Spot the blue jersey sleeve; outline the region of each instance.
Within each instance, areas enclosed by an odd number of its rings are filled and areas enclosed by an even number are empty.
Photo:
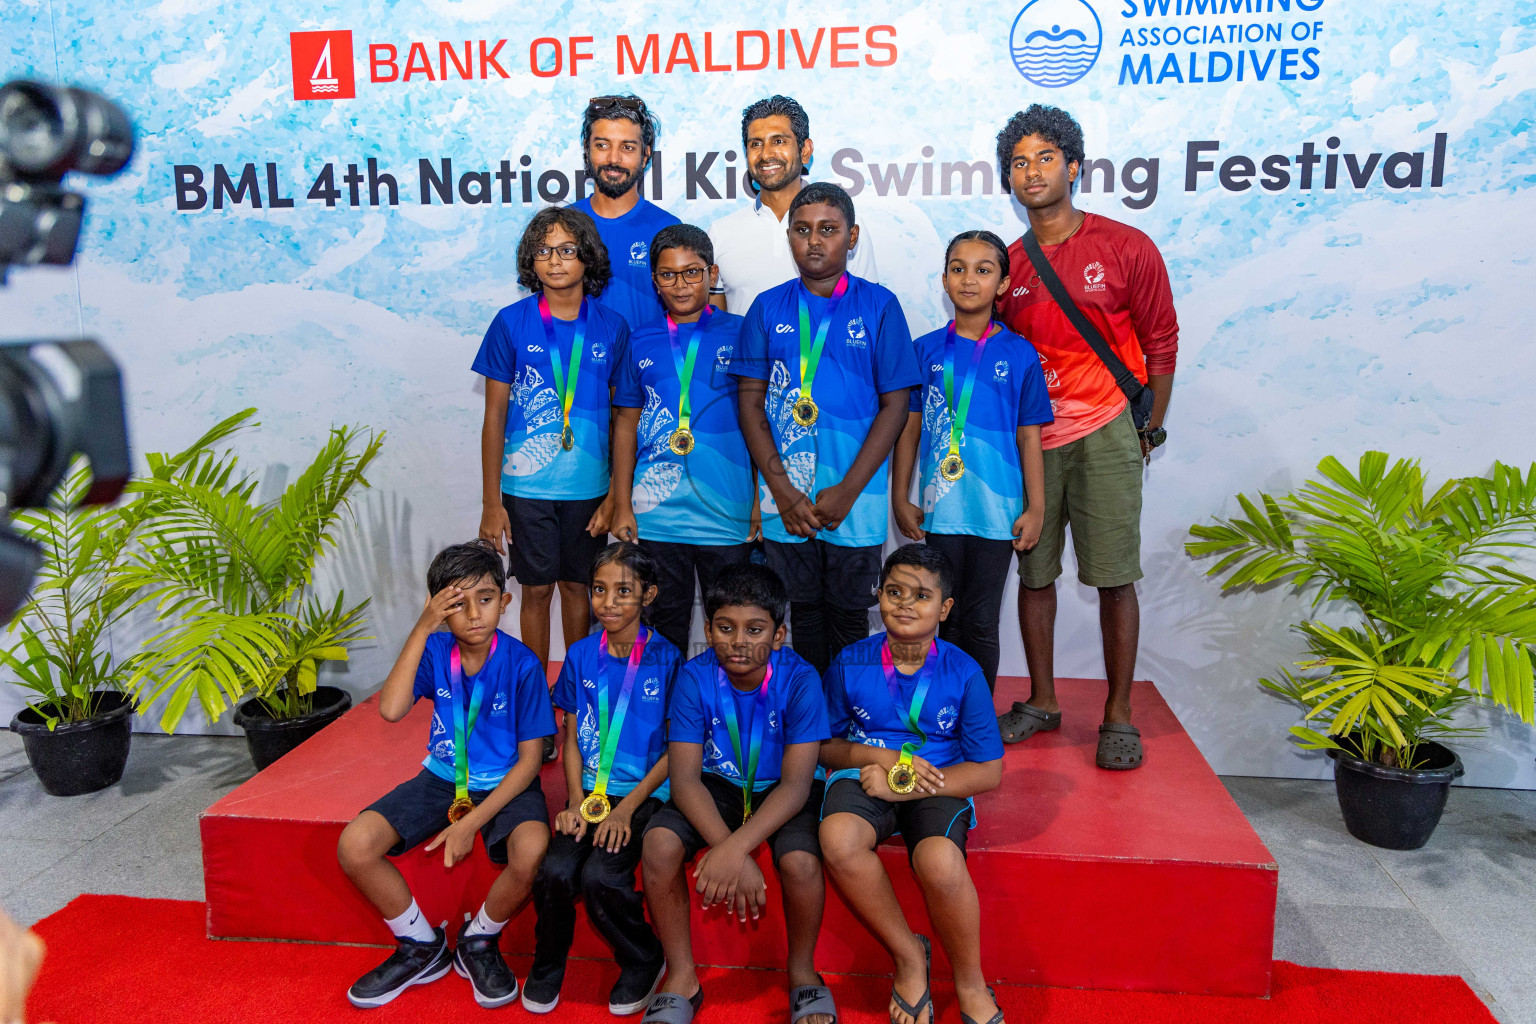
[[[874,338],[874,382],[876,391],[881,394],[919,385],[920,379],[914,345],[906,319],[898,300],[893,295],[881,310]]]
[[[769,348],[762,299],[759,295],[745,315],[729,366],[729,372],[735,376],[768,381],[770,374]]]
[[[515,349],[505,324],[505,317],[499,313],[492,321],[484,336],[472,366],[474,372],[493,380],[511,384],[515,375]]]
[[[809,742],[818,742],[830,738],[827,704],[822,691],[821,681],[810,665],[798,665],[787,694],[783,742],[785,746]]]
[[[966,681],[960,708],[960,747],[965,761],[979,763],[1000,759],[1005,755],[992,698],[978,665]]]
[[[618,361],[617,374],[613,385],[614,389],[613,404],[618,407],[633,408],[643,408],[645,403],[633,344],[627,346],[622,360]]]
[[[630,362],[630,326],[618,316],[614,316],[612,325],[614,329],[609,364],[609,387],[616,389],[620,386],[621,377]]]
[[[413,690],[414,699],[432,699],[435,695],[435,675],[436,659],[434,655],[435,646],[430,635],[418,664],[414,681]]]
[[[1017,426],[1040,425],[1053,422],[1054,416],[1050,403],[1046,381],[1038,355],[1031,345],[1028,350],[1030,355],[1020,375],[1020,395]]]
[[[699,689],[699,672],[685,666],[677,673],[670,708],[669,741],[703,744],[708,732],[708,712],[701,699]]]
[[[823,681],[829,733],[830,738],[843,739],[847,737],[852,714],[851,707],[847,698],[845,671],[840,657],[830,667]]]
[[[581,685],[576,664],[577,659],[568,651],[555,685],[552,696],[554,705],[569,713],[579,713],[581,709]]]
[[[516,738],[518,742],[553,735],[556,731],[553,710],[543,667],[537,658],[529,653],[513,670],[517,675],[515,700],[516,708]]]

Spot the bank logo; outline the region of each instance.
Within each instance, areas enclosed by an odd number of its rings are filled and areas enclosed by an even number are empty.
[[[1096,13],[1086,0],[1033,0],[1017,14],[1009,36],[1013,63],[1022,76],[1032,84],[1047,88],[1060,88],[1081,80],[1093,66],[1102,49],[1102,26]]]
[[[638,369],[643,370],[650,368],[654,365],[653,361],[648,357],[641,360],[638,364]]]
[[[356,98],[351,30],[290,32],[290,42],[294,95],[295,100],[327,100]]]

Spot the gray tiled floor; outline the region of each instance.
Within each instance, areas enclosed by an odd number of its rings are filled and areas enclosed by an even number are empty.
[[[1410,852],[1382,851],[1355,841],[1343,828],[1330,782],[1228,777],[1224,783],[1273,853],[1280,868],[1274,956],[1312,966],[1462,975],[1505,1024],[1536,1024],[1536,791],[1455,789],[1440,827],[1426,849]],[[253,772],[242,739],[222,737],[166,737],[136,735],[124,781],[102,793],[64,799],[45,796],[26,764],[18,737],[0,733],[0,903],[21,921],[34,922],[85,891],[197,900],[204,898],[196,815]]]

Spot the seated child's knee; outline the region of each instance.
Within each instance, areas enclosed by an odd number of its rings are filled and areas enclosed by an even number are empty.
[[[382,819],[375,812],[365,812],[345,826],[339,838],[337,848],[337,858],[343,869],[349,871],[377,860],[386,854],[392,841],[385,845],[386,837],[377,826]]]
[[[822,862],[815,854],[801,850],[794,850],[784,854],[777,862],[777,871],[787,884],[802,885],[820,879],[822,872]]]
[[[954,842],[945,837],[930,837],[923,840],[914,852],[913,861],[914,873],[925,888],[953,891],[963,890],[970,882],[966,861],[963,853]]]
[[[680,838],[669,829],[657,828],[649,831],[643,836],[642,861],[644,870],[647,876],[654,874],[670,874],[677,871],[682,865],[684,849]]]
[[[822,856],[826,863],[835,869],[852,859],[869,852],[871,848],[858,820],[850,820],[852,815],[833,815],[822,822],[819,832],[819,838],[822,849]]]

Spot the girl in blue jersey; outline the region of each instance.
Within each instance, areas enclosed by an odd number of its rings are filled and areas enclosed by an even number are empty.
[[[945,290],[956,311],[953,322],[916,340],[921,386],[913,389],[908,419],[894,454],[893,512],[902,534],[942,550],[953,566],[957,580],[954,611],[940,627],[940,635],[980,663],[989,688],[995,688],[999,656],[999,612],[1013,551],[1029,551],[1040,538],[1044,512],[1044,481],[1040,426],[1054,419],[1039,356],[1027,341],[992,318],[993,305],[1009,286],[1007,246],[989,231],[966,231],[948,243],[943,280]],[[912,471],[920,463],[920,506],[909,500]]]
[[[935,1018],[928,981],[929,941],[911,931],[877,851],[879,843],[900,832],[935,931],[951,964],[962,1024],[1004,1024],[980,967],[980,901],[966,865],[967,830],[976,822],[972,797],[996,788],[1001,782],[1003,747],[989,692],[978,664],[961,650],[938,637],[940,622],[952,613],[955,571],[935,547],[908,543],[887,557],[880,578],[879,608],[886,631],[844,648],[824,679],[831,739],[822,746],[820,761],[829,772],[819,836],[827,869],[851,908],[893,957],[895,970],[889,1010],[892,1024],[933,1024]]]
[[[486,378],[485,409],[481,441],[483,501],[480,536],[510,554],[511,571],[521,586],[520,636],[542,661],[548,663],[551,601],[557,584],[561,592],[563,634],[567,647],[588,633],[587,586],[592,559],[603,548],[608,530],[610,393],[628,343],[629,329],[620,315],[594,301],[611,278],[608,254],[590,218],[574,209],[554,207],[536,213],[522,236],[517,253],[519,283],[534,294],[499,311],[487,331],[472,368]]]
[[[661,945],[645,918],[643,898],[634,885],[644,828],[667,797],[666,720],[674,675],[681,660],[678,650],[662,636],[641,624],[641,612],[658,596],[656,562],[633,543],[619,542],[604,547],[592,564],[591,608],[602,629],[570,646],[554,691],[554,703],[564,711],[564,765],[568,803],[556,817],[553,840],[532,888],[537,917],[535,957],[523,990],[522,1003],[532,1013],[548,1013],[557,1005],[576,921],[575,897],[583,896],[589,921],[611,947],[621,972],[608,998],[610,1013],[627,1016],[645,1008],[665,968]]]
[[[613,535],[638,542],[658,562],[661,586],[649,621],[677,647],[688,650],[696,584],[706,594],[722,570],[748,560],[757,530],[751,461],[737,421],[737,384],[728,371],[744,318],[708,305],[709,290],[718,273],[710,236],[693,225],[675,224],[658,231],[649,246],[655,288],[666,308],[666,317],[635,329],[616,385],[613,445]]]

